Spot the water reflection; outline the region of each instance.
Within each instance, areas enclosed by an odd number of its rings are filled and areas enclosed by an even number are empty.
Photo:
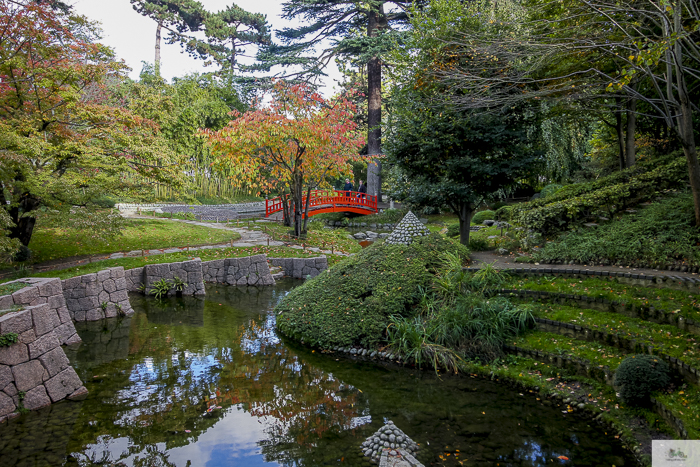
[[[438,382],[431,373],[389,368],[374,364],[334,359],[282,341],[275,332],[271,308],[294,284],[286,283],[273,288],[209,287],[206,300],[169,299],[160,303],[151,298],[131,297],[136,314],[127,319],[85,324],[78,329],[85,343],[69,355],[90,393],[81,403],[62,403],[0,426],[0,465],[44,465],[185,466],[278,465],[301,466],[338,465],[369,465],[359,454],[358,445],[390,418],[423,447],[418,457],[427,465],[549,465],[561,455],[572,459],[567,465],[632,465],[617,446],[586,425],[494,383],[468,378],[447,378]]]

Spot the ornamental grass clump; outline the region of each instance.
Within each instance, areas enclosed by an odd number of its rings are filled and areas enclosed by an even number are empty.
[[[388,340],[392,349],[420,367],[424,365],[456,372],[462,359],[490,361],[503,355],[502,347],[506,341],[532,325],[533,317],[529,309],[519,308],[503,297],[487,298],[491,291],[500,287],[509,276],[489,265],[474,273],[464,271],[455,255],[446,252],[443,256],[443,268],[430,289],[421,289],[421,296],[417,306],[419,314],[413,317],[393,316],[391,325],[387,328]]]
[[[640,354],[627,357],[621,363],[615,373],[614,382],[615,387],[619,387],[619,391],[620,397],[625,404],[632,406],[644,407],[650,405],[650,398],[652,393],[666,387],[670,384],[669,369],[667,363],[655,356]]]
[[[411,317],[415,315],[421,289],[428,289],[442,263],[440,259],[444,252],[453,251],[460,261],[465,262],[469,252],[464,246],[435,234],[416,238],[411,245],[399,245],[375,244],[350,257],[343,260],[328,270],[291,291],[276,307],[278,329],[284,335],[307,344],[323,348],[357,345],[367,348],[376,347],[385,340],[385,331],[393,316]]]

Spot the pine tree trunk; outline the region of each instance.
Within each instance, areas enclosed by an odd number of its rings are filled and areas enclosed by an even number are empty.
[[[162,25],[159,21],[157,24],[156,36],[155,51],[154,73],[155,72],[156,77],[160,77],[161,52],[161,31]]]
[[[380,57],[376,56],[369,60],[367,66],[368,88],[368,155],[377,155],[381,154],[381,112],[382,98],[381,94],[382,86],[382,62]],[[381,197],[381,163],[375,159],[368,165],[367,178],[367,185],[368,195]],[[370,11],[369,16],[367,34],[370,37],[375,37],[386,21],[382,6],[376,10]]]

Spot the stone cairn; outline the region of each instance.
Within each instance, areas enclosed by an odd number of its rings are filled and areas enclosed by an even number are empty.
[[[361,445],[361,449],[365,457],[369,458],[372,462],[387,465],[387,460],[392,459],[400,462],[394,462],[389,465],[401,465],[419,467],[424,466],[416,460],[414,456],[418,449],[418,445],[411,439],[391,421],[387,421],[389,422],[372,435]]]
[[[392,232],[390,236],[385,241],[386,244],[403,244],[408,245],[412,243],[414,237],[425,236],[429,235],[430,232],[410,210]]]

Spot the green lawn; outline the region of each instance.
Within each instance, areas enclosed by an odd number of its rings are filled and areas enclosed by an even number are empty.
[[[61,279],[65,279],[76,276],[93,273],[107,268],[121,266],[127,269],[137,268],[150,264],[168,263],[185,261],[198,257],[203,261],[237,257],[244,257],[261,254],[265,254],[269,257],[319,257],[319,253],[294,249],[287,247],[278,247],[257,246],[253,247],[233,248],[201,250],[189,254],[185,252],[181,253],[165,254],[142,257],[124,258],[99,261],[72,268],[54,271],[49,271],[33,274],[32,277],[57,277]],[[335,255],[327,255],[329,266],[339,262],[343,257]]]
[[[33,253],[32,262],[36,263],[81,255],[102,254],[124,251],[176,247],[194,246],[229,242],[240,238],[240,234],[230,231],[214,229],[188,224],[148,219],[128,219],[122,235],[110,241],[98,241],[91,238],[87,232],[80,232],[73,229],[51,228],[37,226],[29,246]]]

